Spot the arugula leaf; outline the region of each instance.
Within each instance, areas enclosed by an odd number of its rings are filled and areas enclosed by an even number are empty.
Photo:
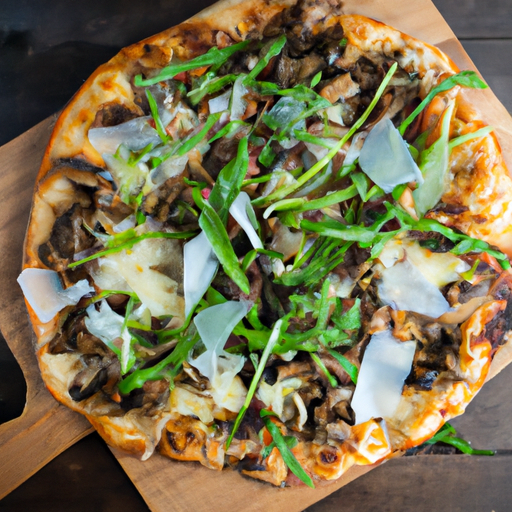
[[[491,456],[495,455],[495,451],[491,450],[477,450],[472,448],[469,442],[456,436],[456,431],[449,423],[445,423],[430,440],[425,441],[425,444],[431,445],[440,442],[453,446],[465,454],[474,455],[480,455]]]
[[[159,115],[157,103],[149,89],[146,89],[145,91],[149,104],[152,117],[155,123],[155,126],[158,134],[163,143],[164,144],[168,144],[167,143],[171,138],[167,133]]]
[[[292,271],[283,273],[280,277],[275,279],[274,282],[288,286],[296,286],[302,284],[310,285],[317,283],[343,261],[347,250],[353,243],[350,241],[344,244],[338,239],[331,237],[326,237],[314,244],[306,254],[293,267]],[[313,253],[314,255],[308,265],[302,269],[296,270],[300,267],[310,258]]]
[[[250,72],[244,80],[244,84],[246,85],[256,78],[263,70],[269,63],[271,59],[279,54],[283,48],[286,43],[287,39],[285,35],[283,34],[273,43],[266,54],[256,65]]]
[[[441,122],[441,133],[439,138],[427,149],[420,154],[420,169],[422,173],[424,181],[413,192],[416,212],[420,218],[429,210],[435,206],[441,198],[447,183],[449,167],[449,139],[452,114],[456,104],[453,101],[443,114]]]
[[[209,115],[205,124],[203,128],[196,134],[183,142],[179,148],[177,152],[178,156],[182,156],[192,149],[201,141],[202,141],[209,131],[221,117],[222,113],[216,113]]]
[[[510,264],[506,255],[500,251],[494,249],[485,241],[471,237],[462,233],[458,233],[452,229],[432,219],[423,218],[417,221],[403,210],[387,202],[383,203],[390,214],[394,215],[402,225],[402,229],[415,230],[424,232],[433,231],[441,234],[458,245],[449,251],[454,254],[459,255],[471,252],[485,252],[497,259],[501,266],[505,269],[510,268]]]
[[[220,171],[215,184],[209,196],[209,204],[217,211],[224,224],[227,220],[229,209],[240,192],[245,177],[247,173],[249,163],[248,142],[248,138],[244,137],[239,142],[236,158],[230,162]]]
[[[220,77],[212,76],[208,72],[206,79],[202,82],[200,86],[188,92],[187,97],[189,98],[192,105],[196,105],[207,95],[212,94],[223,89],[223,88],[232,83],[237,79],[237,75],[231,74]]]
[[[352,363],[344,356],[336,351],[326,347],[327,352],[333,357],[337,360],[350,377],[353,383],[357,385],[358,372],[358,368]]]
[[[360,329],[361,325],[361,318],[360,307],[361,299],[356,298],[354,304],[345,314],[341,314],[341,301],[338,301],[337,307],[334,314],[331,318],[336,327],[342,330],[356,330]]]
[[[250,127],[250,124],[240,120],[234,120],[229,122],[211,138],[208,142],[210,144],[216,140],[220,138],[225,137],[229,138],[237,132],[241,127],[246,126]]]
[[[293,133],[294,138],[300,141],[306,142],[320,146],[325,148],[330,149],[336,144],[334,140],[316,136],[311,134],[305,130],[294,130]]]
[[[244,293],[249,294],[250,290],[249,281],[240,267],[238,260],[235,253],[223,222],[213,207],[205,200],[202,206],[202,212],[199,218],[199,225],[204,232],[210,243],[225,272],[240,288]]]
[[[274,441],[272,441],[269,445],[265,446],[261,451],[261,455],[263,461],[265,459],[269,456],[273,449],[277,447]],[[291,449],[298,445],[298,440],[296,437],[292,436],[283,436],[283,439],[289,449]]]
[[[487,126],[473,132],[469,133],[460,136],[453,139],[449,141],[449,147],[450,151],[455,147],[459,145],[463,144],[469,141],[486,136],[494,130],[494,128],[490,126]]]
[[[333,388],[337,387],[338,383],[336,379],[328,370],[323,362],[316,353],[310,353],[310,355],[313,360],[324,374]]]
[[[304,483],[310,487],[314,488],[313,482],[310,476],[307,474],[291,451],[287,443],[284,439],[279,428],[270,418],[270,416],[274,416],[275,414],[262,408],[260,415],[264,423],[283,459],[283,460],[292,473],[300,479]]]
[[[463,71],[455,75],[449,77],[432,89],[420,104],[401,124],[399,128],[399,132],[403,136],[407,128],[421,112],[432,100],[439,93],[444,92],[458,85],[465,87],[483,89],[488,87],[478,76],[474,71]]]
[[[313,78],[311,81],[310,87],[312,88],[314,87],[321,81],[322,77],[322,71],[319,71]]]
[[[121,335],[126,332],[128,335],[123,341],[121,349],[121,354],[120,361],[122,374],[126,374],[133,366],[136,360],[136,358],[133,349],[133,337],[127,328],[127,323],[129,318],[132,313],[134,305],[139,302],[139,299],[132,296],[130,296],[125,312],[125,316],[121,330]]]
[[[144,80],[141,75],[135,76],[134,81],[135,86],[148,86],[170,79],[183,72],[207,66],[215,65],[216,70],[229,59],[236,51],[244,49],[248,46],[249,41],[247,40],[222,49],[213,47],[204,54],[185,62],[176,64],[172,64],[162,69],[156,76]]]
[[[194,331],[186,335],[178,338],[179,340],[171,353],[153,367],[136,370],[126,377],[118,384],[118,388],[121,393],[126,395],[135,389],[142,387],[145,382],[159,380],[165,378],[170,379],[171,385],[174,378],[181,370],[181,366],[186,359],[190,351],[199,339],[198,333]]]

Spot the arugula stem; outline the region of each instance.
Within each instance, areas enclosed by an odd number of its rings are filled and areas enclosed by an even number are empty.
[[[125,249],[131,249],[135,244],[147,239],[157,238],[176,239],[186,239],[196,235],[198,233],[194,231],[186,231],[182,232],[169,233],[163,232],[147,232],[142,235],[130,239],[125,242],[110,248],[98,252],[81,260],[68,264],[68,268],[74,268],[87,262],[108,255],[119,252]]]
[[[252,380],[244,403],[238,414],[230,434],[226,442],[225,449],[227,451],[231,443],[236,432],[237,431],[255,393],[268,359],[274,347],[279,340],[281,333],[282,319],[279,319],[275,324],[271,332],[255,373]]]

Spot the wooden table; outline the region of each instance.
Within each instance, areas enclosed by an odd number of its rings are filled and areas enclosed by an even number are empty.
[[[0,126],[0,145],[17,136],[61,107],[95,67],[116,53],[118,48],[163,29],[170,24],[166,12],[172,12],[176,23],[197,11],[197,2],[179,2],[179,7],[154,0],[138,1],[61,0],[32,2],[30,6],[19,0],[2,0],[0,12],[0,104],[2,119]],[[512,437],[508,423],[512,417],[512,397],[508,391],[512,376],[512,366],[505,370],[479,394],[464,416],[453,421],[460,435],[473,442],[474,447],[499,450],[494,457],[468,457],[460,455],[437,455],[410,457],[392,460],[308,508],[309,512],[366,510],[402,512],[409,511],[506,511],[511,509],[512,487],[509,482],[512,471]],[[132,512],[147,511],[148,507],[108,449],[95,433],[71,447],[0,502],[0,511],[58,511],[77,512],[95,510]],[[489,0],[483,5],[475,0],[433,0],[491,87],[510,112],[512,108],[512,4],[509,0]],[[8,421],[22,412],[25,394],[23,378],[4,341],[0,339],[0,422]],[[146,13],[143,19],[139,15],[142,4]]]

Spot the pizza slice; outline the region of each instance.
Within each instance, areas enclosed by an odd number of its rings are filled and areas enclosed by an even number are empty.
[[[57,400],[86,416],[108,443],[147,459],[155,450],[175,460],[197,461],[212,470],[235,465],[243,474],[280,486],[337,479],[353,465],[375,464],[428,440],[449,418],[460,414],[483,384],[498,353],[501,366],[509,362],[512,186],[496,137],[464,97],[464,88],[486,87],[474,72],[460,72],[443,52],[379,22],[358,15],[345,15],[336,1],[220,2],[181,25],[127,48],[93,74],[61,114],[44,157],[37,180],[25,248],[24,270],[19,278],[37,338],[37,353],[44,382]]]

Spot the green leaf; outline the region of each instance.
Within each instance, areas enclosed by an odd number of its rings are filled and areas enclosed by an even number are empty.
[[[313,88],[321,81],[322,77],[322,71],[317,72],[311,81],[310,87]]]
[[[490,126],[485,127],[470,133],[465,134],[450,140],[449,144],[449,148],[451,151],[455,147],[462,144],[474,139],[481,138],[485,136],[494,131],[494,128]]]
[[[432,89],[420,104],[402,123],[399,128],[399,132],[403,136],[407,128],[421,112],[432,100],[437,94],[448,90],[458,85],[465,87],[483,89],[488,87],[478,76],[474,71],[463,71],[455,75],[449,77]]]
[[[211,48],[206,53],[188,61],[183,63],[172,64],[162,69],[156,76],[144,80],[141,75],[134,76],[134,84],[139,87],[144,86],[148,86],[170,79],[183,72],[188,71],[206,66],[214,65],[217,69],[229,59],[234,53],[247,47],[249,41],[247,40],[222,49],[215,47]]]
[[[218,91],[219,91],[236,80],[237,75],[233,74],[227,75],[220,77],[212,77],[207,75],[206,79],[202,82],[200,86],[188,92],[187,97],[189,98],[192,105],[197,105],[206,95],[213,94]]]
[[[329,348],[325,348],[331,356],[337,360],[350,377],[353,383],[357,385],[358,373],[358,368],[352,363],[344,356],[336,351]]]
[[[149,104],[152,117],[155,123],[155,126],[158,134],[163,143],[164,144],[168,144],[167,143],[171,138],[167,133],[159,115],[158,111],[158,107],[156,101],[148,88],[145,91]]]
[[[323,236],[342,239],[346,241],[365,242],[371,243],[376,238],[376,234],[372,229],[361,226],[353,225],[345,225],[335,221],[314,222],[306,219],[302,220],[300,225],[302,229],[318,233]]]
[[[249,294],[250,290],[249,282],[240,266],[223,222],[215,210],[206,200],[203,205],[202,213],[199,218],[199,225],[203,230],[209,241],[226,274],[237,284],[244,293]]]
[[[216,211],[224,223],[227,221],[229,209],[240,192],[245,177],[247,173],[249,163],[248,140],[245,136],[239,143],[236,158],[230,162],[220,171],[215,184],[209,196],[209,202]]]
[[[266,54],[256,65],[250,72],[244,80],[244,84],[247,85],[258,76],[269,63],[271,59],[279,54],[285,45],[287,40],[285,35],[283,34],[273,43]]]
[[[136,360],[136,358],[133,349],[133,343],[134,339],[127,329],[128,320],[133,310],[134,305],[139,302],[139,299],[132,296],[130,296],[126,307],[124,321],[121,330],[121,336],[126,331],[129,335],[129,339],[123,339],[123,344],[122,344],[120,361],[121,367],[121,374],[124,375],[132,368]]]
[[[338,383],[336,379],[328,370],[323,362],[316,353],[310,353],[310,356],[327,378],[330,384],[333,388],[337,387]]]
[[[298,444],[298,440],[296,437],[292,436],[283,436],[283,439],[289,449],[293,449]],[[265,446],[260,453],[261,453],[262,460],[263,460],[269,456],[271,452],[276,446],[275,442],[273,440],[269,445]]]
[[[357,190],[362,200],[365,201],[366,196],[368,191],[368,180],[365,174],[359,172],[355,172],[350,175],[350,177],[353,183],[357,188]]]
[[[345,314],[341,314],[341,301],[338,302],[339,306],[339,310],[337,306],[335,313],[331,319],[335,325],[337,327],[342,330],[356,330],[360,329],[361,325],[361,319],[360,306],[361,300],[358,298],[356,298],[354,304]]]
[[[398,201],[407,187],[409,183],[403,183],[398,185],[394,188],[392,192],[392,196],[395,201]]]
[[[183,142],[176,153],[180,156],[182,156],[192,149],[201,141],[205,138],[207,134],[210,130],[220,118],[222,114],[220,113],[216,113],[214,114],[210,114],[203,128],[196,134]]]
[[[440,137],[426,150],[420,154],[420,163],[419,167],[423,176],[424,182],[419,184],[417,188],[413,192],[416,212],[420,218],[438,203],[442,196],[447,184],[449,168],[449,158],[450,152],[448,143],[449,141],[451,118],[455,105],[453,101],[443,114],[441,132]]]
[[[477,450],[472,448],[469,442],[456,436],[456,431],[449,423],[445,423],[432,438],[424,443],[431,445],[440,442],[453,446],[465,454],[474,455],[480,455],[491,456],[495,455],[495,451],[491,450]]]
[[[186,359],[190,351],[200,338],[196,332],[183,337],[181,337],[171,353],[153,367],[136,370],[125,378],[118,384],[118,388],[121,393],[126,395],[135,389],[141,388],[145,382],[159,380],[163,378],[172,379],[178,374],[182,364]]]
[[[231,138],[231,136],[235,134],[241,127],[246,126],[250,127],[250,124],[240,120],[234,120],[229,122],[211,138],[208,142],[210,144],[216,140],[223,137]]]
[[[294,138],[302,142],[306,142],[320,146],[325,148],[330,149],[335,145],[335,141],[331,139],[324,138],[316,136],[311,134],[305,130],[294,130],[293,133]]]
[[[305,471],[294,456],[280,431],[279,427],[273,422],[271,421],[269,411],[262,409],[260,412],[260,416],[264,423],[283,459],[283,460],[292,473],[300,479],[304,483],[313,489],[315,487],[311,478]]]

